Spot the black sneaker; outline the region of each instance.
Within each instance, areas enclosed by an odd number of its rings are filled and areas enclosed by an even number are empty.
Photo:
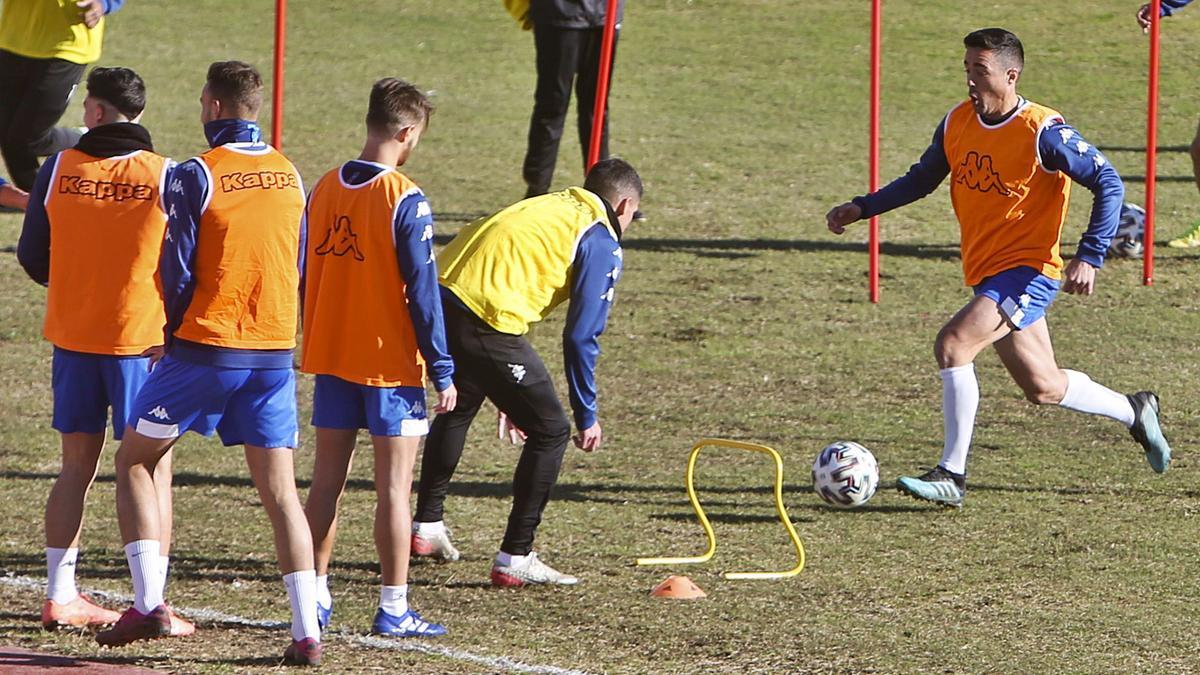
[[[1158,416],[1159,404],[1157,395],[1148,391],[1141,391],[1127,397],[1135,412],[1135,421],[1130,430],[1131,436],[1143,447],[1147,460],[1155,472],[1164,473],[1169,467],[1171,456],[1170,446],[1161,429]]]
[[[897,486],[900,491],[917,499],[932,502],[942,506],[949,507],[961,508],[965,497],[965,475],[950,472],[939,465],[933,469],[919,477],[901,477],[897,482]]]

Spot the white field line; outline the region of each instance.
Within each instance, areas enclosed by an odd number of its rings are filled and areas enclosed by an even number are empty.
[[[560,668],[552,666],[527,664],[505,657],[488,656],[413,640],[390,639],[339,632],[329,633],[352,643],[375,649],[414,652],[478,664],[489,668],[507,671],[553,675],[588,675],[585,671]],[[181,614],[189,618],[210,622],[230,624],[259,628],[284,630],[290,627],[290,622],[251,619],[206,608],[173,607]],[[45,580],[9,574],[0,577],[0,585],[43,592],[45,588]],[[131,596],[103,591],[81,589],[89,595],[115,603],[126,604],[132,602]]]

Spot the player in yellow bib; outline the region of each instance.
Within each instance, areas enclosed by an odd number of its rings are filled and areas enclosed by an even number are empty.
[[[953,107],[936,130],[930,147],[906,175],[875,192],[834,207],[827,215],[827,227],[837,235],[848,225],[928,196],[947,176],[951,178],[951,199],[960,227],[963,271],[975,295],[939,332],[934,348],[943,382],[944,446],[940,465],[920,477],[901,477],[898,488],[916,498],[959,508],[965,496],[966,462],[980,396],[973,363],[977,354],[991,344],[1029,401],[1110,417],[1124,424],[1143,448],[1154,471],[1167,471],[1171,450],[1158,424],[1158,397],[1147,390],[1126,396],[1100,385],[1081,372],[1058,368],[1044,314],[1060,288],[1072,294],[1090,295],[1118,221],[1124,194],[1122,180],[1103,155],[1053,110],[1021,98],[1015,89],[1024,65],[1023,47],[1015,34],[999,28],[987,28],[966,35],[964,60],[969,99]],[[1072,181],[1087,187],[1095,196],[1090,222],[1070,262],[1064,266],[1059,250]]]

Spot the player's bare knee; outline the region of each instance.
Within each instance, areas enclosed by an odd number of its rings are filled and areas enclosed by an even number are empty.
[[[1062,401],[1065,391],[1063,387],[1049,381],[1042,381],[1033,383],[1024,387],[1024,393],[1027,400],[1032,403],[1038,405],[1057,405]]]
[[[934,343],[934,355],[939,367],[944,368],[952,367],[970,362],[970,354],[965,343],[951,327],[946,326],[938,334]]]

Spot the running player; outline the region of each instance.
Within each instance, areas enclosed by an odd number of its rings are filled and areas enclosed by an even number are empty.
[[[211,150],[178,166],[173,172],[166,201],[169,219],[160,265],[167,319],[166,352],[131,407],[128,429],[116,457],[118,517],[134,587],[134,604],[113,628],[96,635],[100,645],[117,645],[163,636],[169,631],[160,576],[150,573],[149,559],[157,559],[162,539],[161,519],[154,503],[156,463],[184,432],[218,433],[226,446],[243,445],[250,473],[273,526],[276,548],[292,608],[292,640],[283,657],[289,664],[314,665],[321,662],[312,542],[295,486],[293,455],[298,439],[292,352],[295,345],[300,267],[302,263],[304,193],[297,171],[287,158],[262,142],[256,119],[262,100],[262,76],[249,64],[231,61],[211,64],[201,96],[201,118]]]
[[[427,369],[439,395],[435,413],[454,409],[453,363],[447,353],[444,324],[433,251],[433,216],[422,190],[397,168],[405,163],[427,127],[432,106],[421,90],[397,78],[384,78],[372,87],[366,119],[367,137],[360,156],[326,173],[313,188],[306,211],[307,242],[302,370],[316,375],[312,422],[316,429],[316,459],[306,509],[316,553],[318,615],[323,630],[333,609],[327,576],[336,532],[337,507],[345,487],[359,428],[367,428],[372,437],[377,500],[374,534],[382,572],[379,608],[371,632],[398,637],[431,637],[446,633],[444,626],[427,622],[408,604],[408,569],[412,518],[409,506],[413,467],[421,438],[428,432],[424,387]]]
[[[1111,417],[1130,429],[1156,473],[1168,470],[1171,450],[1159,426],[1157,395],[1145,391],[1126,396],[1094,382],[1084,373],[1058,368],[1044,314],[1061,287],[1068,293],[1090,295],[1117,225],[1124,194],[1122,180],[1106,159],[1055,111],[1020,97],[1015,90],[1024,65],[1023,46],[1015,35],[1001,28],[976,30],[965,37],[965,68],[969,99],[955,106],[936,128],[931,145],[906,175],[873,193],[832,208],[827,215],[827,226],[837,235],[849,224],[902,206],[930,194],[947,176],[951,176],[951,198],[961,231],[962,261],[967,284],[974,288],[974,297],[939,331],[934,347],[943,382],[944,448],[940,465],[920,477],[900,477],[898,487],[913,497],[946,506],[962,507],[966,487],[966,462],[979,400],[979,390],[973,364],[976,355],[990,344],[1030,402]],[[1072,180],[1091,190],[1095,197],[1089,225],[1065,268],[1059,251]]]

